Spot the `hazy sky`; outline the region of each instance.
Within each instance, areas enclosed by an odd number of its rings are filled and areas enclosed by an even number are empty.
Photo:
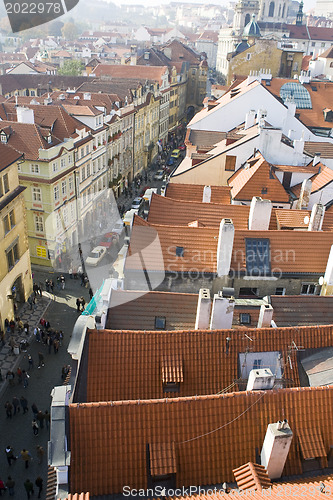
[[[139,4],[152,6],[156,6],[156,0],[113,0],[117,5],[128,4]],[[228,2],[223,0],[219,2],[212,0],[189,0],[189,2],[183,1],[178,2],[181,3],[203,3],[227,5]],[[315,6],[316,0],[303,0],[304,4],[304,11],[307,11]],[[159,0],[159,4],[165,4],[170,3],[171,0],[164,0]],[[173,2],[178,0],[172,0]]]

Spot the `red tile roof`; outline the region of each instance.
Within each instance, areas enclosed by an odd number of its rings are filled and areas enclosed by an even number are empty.
[[[207,485],[233,481],[232,470],[247,462],[255,462],[256,449],[262,445],[268,424],[286,418],[294,435],[284,470],[285,475],[302,474],[302,458],[299,445],[299,437],[307,429],[315,429],[321,436],[327,454],[333,439],[333,427],[329,425],[333,403],[333,385],[317,388],[301,388],[246,392],[218,395],[156,400],[83,403],[69,405],[71,465],[71,491],[88,491],[93,495],[104,495],[121,492],[125,484],[137,488],[147,488],[147,443],[176,443],[176,486]],[[99,385],[109,380],[99,373]],[[121,377],[122,370],[113,372]],[[210,365],[206,365],[206,370],[210,370]]]
[[[333,324],[333,296],[303,295],[281,296],[271,295],[271,303],[274,309],[273,318],[278,326],[295,326],[308,325],[329,324]]]
[[[316,141],[316,142],[313,141],[309,142],[305,141],[304,146],[304,151],[314,156],[317,152],[321,152],[321,157],[327,159],[332,159],[333,157],[333,144],[330,142],[320,142]]]
[[[19,160],[22,156],[22,154],[14,150],[10,147],[2,143],[0,143],[0,172],[2,171],[15,162]]]
[[[166,192],[166,197],[182,200],[202,202],[203,192],[204,186],[195,184],[180,184],[172,182],[168,184]],[[214,203],[230,204],[230,194],[231,188],[228,186],[211,186],[211,201]]]
[[[272,484],[270,479],[264,466],[250,462],[244,465],[233,470],[234,475],[237,483],[238,488],[242,490],[256,490],[261,491],[266,488],[270,488]]]
[[[314,175],[310,178],[312,182],[311,193],[314,193],[322,189],[333,181],[333,170],[327,167],[320,163],[321,167],[321,171],[317,174]],[[301,192],[301,188],[302,184],[301,183],[292,187],[291,189],[295,196],[299,197]]]
[[[177,293],[153,291],[147,293],[132,291],[127,291],[113,290],[111,297],[111,303],[109,307],[106,327],[110,329],[143,330],[155,330],[155,317],[164,317],[167,330],[174,330],[190,329],[194,328],[196,316],[196,310],[198,299],[198,294],[182,293]]]
[[[109,76],[119,78],[125,78],[130,79],[134,78],[135,80],[140,79],[153,81],[157,81],[162,85],[162,79],[167,70],[167,66],[144,66],[136,65],[132,66],[130,65],[98,64],[93,72],[96,77]]]
[[[289,196],[288,194],[276,176],[270,164],[259,154],[257,161],[253,165],[237,170],[233,176],[228,181],[230,187],[231,185],[231,195],[233,199],[250,201],[253,196],[259,196],[264,199],[268,199],[274,202],[289,203]]]

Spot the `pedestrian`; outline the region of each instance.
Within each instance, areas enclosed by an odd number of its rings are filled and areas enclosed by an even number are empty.
[[[38,422],[39,426],[41,429],[44,428],[44,417],[45,419],[43,412],[39,410],[37,414],[36,418]]]
[[[14,411],[13,415],[15,415],[20,412],[20,404],[19,400],[15,395],[12,400],[12,404],[14,409]]]
[[[44,356],[42,352],[38,352],[38,358],[39,362],[38,364],[38,368],[46,366],[45,365],[44,360]]]
[[[42,298],[42,284],[43,283],[39,282],[38,289],[38,293]]]
[[[18,384],[22,384],[23,378],[23,373],[20,367],[18,367],[16,372],[18,380]]]
[[[48,330],[49,330],[51,326],[50,325],[49,321],[47,319],[45,322],[45,329]]]
[[[24,329],[24,325],[21,319],[19,319],[17,323],[19,333],[23,332]]]
[[[33,299],[32,295],[28,297],[28,302],[30,306],[30,310],[34,309],[33,308]]]
[[[13,319],[9,322],[9,326],[10,328],[11,334],[14,334],[15,332],[15,326],[16,324],[14,320]]]
[[[39,489],[38,494],[38,498],[41,498],[41,493],[43,489],[43,479],[39,476],[38,476],[35,482],[35,484]]]
[[[63,380],[66,379],[67,376],[69,372],[69,367],[70,369],[69,365],[64,365],[62,368],[62,376],[61,376]]]
[[[33,359],[31,355],[32,354],[28,354],[28,370],[33,369],[34,365]]]
[[[42,464],[44,455],[44,449],[41,445],[37,445],[36,450],[37,450],[38,464]]]
[[[26,489],[28,499],[30,499],[31,494],[33,494],[34,493],[33,484],[29,479],[25,479],[27,480],[24,483],[25,491]]]
[[[80,312],[81,302],[80,298],[77,298],[76,300],[77,312]]]
[[[24,330],[26,335],[29,335],[29,323],[27,322],[25,323],[24,324]]]
[[[92,287],[90,287],[88,292],[90,297],[90,301],[92,299],[94,294],[91,288]]]
[[[47,429],[49,429],[50,421],[50,415],[48,411],[49,410],[45,410],[44,415],[45,424]]]
[[[6,488],[4,483],[2,479],[0,479],[0,496],[2,496],[2,492],[5,492]]]
[[[22,370],[22,374],[23,386],[25,388],[27,388],[29,384],[29,379],[30,377],[28,373],[24,370]]]
[[[38,292],[38,286],[35,282],[33,285],[33,288],[34,296],[36,296]]]
[[[45,288],[48,293],[50,290],[50,283],[48,279],[46,279],[45,282]]]
[[[57,339],[56,338],[53,342],[54,354],[57,354],[59,350],[59,340]]]
[[[15,374],[10,370],[8,370],[6,375],[6,379],[8,380],[10,386],[14,386],[15,384],[14,380]]]
[[[57,289],[60,290],[61,286],[60,276],[58,276],[56,280],[57,282]]]
[[[28,402],[26,398],[22,395],[20,398],[20,403],[23,410],[23,414],[26,414],[24,413],[28,412]]]
[[[48,334],[46,344],[47,342],[48,348],[48,354],[51,354],[51,349],[53,344],[53,340],[50,334]]]
[[[62,274],[60,277],[61,288],[64,290],[65,288],[65,278]]]
[[[23,448],[21,452],[20,452],[22,460],[23,460],[25,464],[25,468],[27,468],[29,467],[29,463],[31,459],[31,455],[29,451]]]
[[[32,411],[34,416],[35,419],[37,415],[39,410],[38,409],[36,404],[34,402],[31,406]]]
[[[36,326],[34,329],[34,335],[37,342],[40,342],[41,339],[40,334],[40,329]]]
[[[8,445],[5,450],[7,461],[10,467],[12,461],[16,461],[17,457],[15,456],[13,448],[9,445]]]
[[[33,418],[32,425],[33,433],[36,437],[38,435],[39,431],[39,426],[36,420],[34,419]]]
[[[80,299],[81,305],[81,309],[82,307],[81,311],[84,311],[86,301],[85,303],[85,301],[84,297],[81,297]]]
[[[6,484],[6,488],[7,487],[9,492],[9,496],[14,496],[14,491],[15,481],[10,477],[12,476],[8,476]]]
[[[2,348],[5,344],[5,335],[4,331],[0,329],[0,342]]]
[[[54,290],[54,283],[52,279],[51,279],[49,283],[52,294]]]
[[[11,419],[12,417],[13,405],[7,400],[4,406],[5,406],[6,412],[6,416]]]

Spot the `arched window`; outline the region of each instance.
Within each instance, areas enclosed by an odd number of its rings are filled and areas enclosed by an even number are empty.
[[[285,13],[285,9],[286,5],[284,2],[282,12],[282,18],[284,18]]]
[[[275,3],[276,2],[272,1],[269,6],[269,10],[268,17],[274,17]]]
[[[245,21],[244,26],[245,26],[249,23],[251,18],[249,13],[247,13],[245,17]]]

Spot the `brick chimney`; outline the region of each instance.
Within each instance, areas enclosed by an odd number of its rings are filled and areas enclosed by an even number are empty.
[[[226,276],[229,274],[232,255],[233,247],[234,235],[235,231],[233,223],[231,219],[222,219],[220,226],[218,241],[217,256],[217,274],[219,277]]]
[[[248,225],[249,230],[268,230],[270,222],[272,207],[271,200],[265,200],[260,197],[253,197],[251,201],[249,216]]]
[[[229,298],[223,297],[222,290],[218,294],[214,294],[213,304],[210,325],[210,330],[219,329],[231,329],[232,325],[234,308],[235,301],[233,297]]]
[[[273,307],[269,304],[262,304],[260,310],[257,328],[267,328],[271,327],[271,323],[273,315]]]
[[[204,186],[203,191],[203,195],[202,202],[205,203],[210,203],[211,201],[211,186]]]
[[[312,208],[310,220],[308,227],[309,232],[310,231],[321,231],[325,214],[325,208],[322,204],[318,203],[315,203]]]
[[[210,291],[209,289],[200,289],[199,292],[197,310],[196,315],[195,330],[209,329],[210,319],[211,302]]]
[[[311,191],[312,187],[312,181],[309,179],[305,179],[302,183],[302,185],[300,195],[296,205],[296,209],[307,209],[309,204]]]
[[[293,434],[286,420],[273,423],[268,425],[261,452],[261,465],[263,465],[267,471],[268,475],[271,479],[277,479],[281,477],[289,451],[292,439],[293,439]]]

